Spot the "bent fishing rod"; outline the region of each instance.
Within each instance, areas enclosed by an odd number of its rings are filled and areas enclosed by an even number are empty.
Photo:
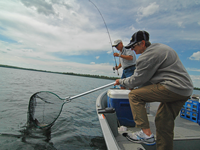
[[[96,5],[92,1],[89,0],[95,7],[97,9],[100,15],[100,14],[107,30],[107,32],[110,40],[111,48],[112,48],[112,52],[113,52],[113,54],[114,54],[114,51],[112,46],[112,41],[109,33],[109,31],[107,26],[102,14]],[[114,60],[115,60],[115,65],[117,67],[116,58],[114,57]],[[119,75],[119,73],[117,69],[117,74]],[[114,55],[113,55],[114,56]],[[114,70],[114,69],[113,69]]]

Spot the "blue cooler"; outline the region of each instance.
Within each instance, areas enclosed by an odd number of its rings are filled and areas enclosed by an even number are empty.
[[[107,106],[110,107],[115,108],[116,112],[120,125],[128,126],[133,127],[135,126],[135,122],[134,122],[130,106],[129,101],[128,95],[130,91],[131,90],[114,89],[109,89],[107,93]]]

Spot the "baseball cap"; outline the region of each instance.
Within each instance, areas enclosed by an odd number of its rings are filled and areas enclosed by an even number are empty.
[[[123,41],[119,39],[117,40],[115,40],[113,45],[111,46],[114,47],[115,47],[121,42]]]
[[[132,47],[131,46],[143,40],[148,41],[149,41],[149,33],[145,31],[138,31],[133,34],[129,44],[126,46],[124,47],[128,49]]]

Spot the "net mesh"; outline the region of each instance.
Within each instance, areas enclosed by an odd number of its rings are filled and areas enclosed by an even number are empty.
[[[62,109],[63,104],[63,100],[55,94],[47,91],[48,92],[38,92],[31,96],[29,103],[28,113],[29,117],[28,116],[29,122],[34,123],[37,127],[41,128],[45,127],[50,126],[53,124],[60,114]]]

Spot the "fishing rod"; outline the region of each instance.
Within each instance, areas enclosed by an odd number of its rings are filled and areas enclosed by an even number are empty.
[[[112,45],[112,41],[109,33],[108,28],[102,14],[98,8],[93,2],[89,0],[95,7],[98,11],[102,18],[104,23],[107,30],[108,35],[110,40],[110,42],[112,49],[113,55],[114,53],[114,51]],[[115,63],[116,68],[117,67],[116,58],[114,56]],[[118,69],[117,71],[118,76],[119,74]],[[114,71],[114,68],[113,69]]]

